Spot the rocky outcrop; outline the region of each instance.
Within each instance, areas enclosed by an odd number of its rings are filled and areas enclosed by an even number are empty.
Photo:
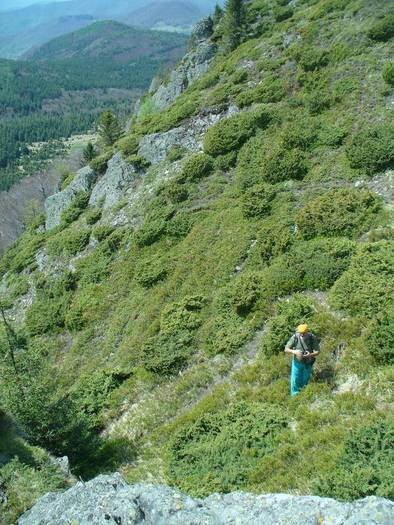
[[[222,119],[238,112],[238,110],[235,106],[231,106],[223,112],[223,108],[212,108],[206,114],[190,119],[178,127],[162,133],[157,133],[146,135],[141,139],[138,154],[148,160],[153,164],[163,161],[171,148],[175,146],[180,146],[185,148],[190,151],[195,152],[202,150],[203,137],[208,128]]]
[[[334,525],[389,525],[393,523],[394,515],[394,503],[382,498],[370,497],[351,503],[341,503],[332,499],[309,496],[295,496],[283,494],[254,495],[240,492],[222,495],[214,494],[203,500],[193,499],[177,490],[166,487],[146,484],[128,485],[118,473],[110,476],[102,475],[87,483],[80,482],[66,492],[59,494],[52,493],[42,497],[36,505],[19,519],[18,525],[63,525],[68,522],[80,525],[106,524],[139,525],[313,525],[321,524]]]
[[[103,208],[110,208],[117,204],[121,199],[125,197],[125,191],[131,187],[134,182],[138,181],[140,174],[133,165],[126,162],[123,158],[121,153],[117,153],[109,160],[106,172],[97,182],[92,191],[89,203],[91,205],[96,205],[101,202],[103,202]]]
[[[192,33],[191,40],[193,47],[191,51],[186,54],[180,64],[171,72],[169,80],[157,87],[156,84],[152,84],[151,90],[153,86],[157,88],[152,97],[154,104],[158,109],[162,109],[174,102],[176,98],[207,71],[212,60],[216,52],[216,45],[209,40],[213,30],[213,26],[212,19],[208,17],[200,21],[195,27]]]
[[[45,203],[46,219],[46,229],[49,230],[60,224],[61,215],[64,210],[69,207],[77,194],[81,192],[86,192],[90,191],[97,178],[96,173],[89,167],[84,167],[78,171],[74,179],[64,190],[53,195],[46,199]]]

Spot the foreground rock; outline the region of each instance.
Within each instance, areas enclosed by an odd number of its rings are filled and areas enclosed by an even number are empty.
[[[321,524],[330,525],[391,525],[394,519],[394,503],[382,498],[370,497],[351,503],[341,503],[331,499],[308,496],[302,497],[280,494],[256,495],[239,492],[223,495],[212,495],[203,500],[193,499],[174,489],[164,486],[138,484],[129,486],[118,473],[110,476],[100,476],[87,483],[79,483],[64,493],[46,495],[29,511],[19,519],[18,525],[62,525],[70,523],[77,525],[99,524],[138,525],[313,525]]]

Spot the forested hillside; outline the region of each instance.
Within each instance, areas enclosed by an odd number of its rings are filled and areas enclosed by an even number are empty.
[[[381,0],[254,0],[240,9],[237,0],[203,24],[204,38],[192,38],[193,46],[217,45],[217,53],[206,72],[161,111],[155,105],[155,93],[147,94],[125,137],[111,140],[111,118],[101,133],[106,140],[99,157],[64,183],[62,192],[47,200],[47,215],[36,219],[0,262],[3,322],[0,329],[0,397],[3,408],[17,420],[30,444],[42,447],[57,456],[69,455],[73,473],[87,479],[100,472],[120,471],[128,481],[150,481],[171,484],[195,496],[238,490],[322,495],[348,501],[373,494],[394,499],[394,388],[394,264],[393,207],[394,123],[393,2]],[[51,489],[60,480],[35,460],[15,459],[12,470],[1,457],[0,479],[9,502],[1,508],[9,521],[32,503],[37,494]],[[309,385],[294,398],[289,395],[290,358],[282,349],[299,323],[307,323],[322,345]],[[157,89],[168,92],[196,66],[188,56]],[[34,475],[45,481],[34,494],[19,495],[14,485],[16,477],[21,484]]]
[[[142,90],[147,88],[155,74],[182,55],[186,46],[185,36],[137,29],[115,22],[99,22],[71,34],[54,40],[42,48],[38,49],[29,61],[15,61],[0,59],[0,152],[0,190],[6,189],[24,174],[17,167],[20,156],[27,153],[27,144],[68,137],[73,133],[83,132],[91,128],[101,111],[111,108],[123,116],[130,114],[133,104]]]

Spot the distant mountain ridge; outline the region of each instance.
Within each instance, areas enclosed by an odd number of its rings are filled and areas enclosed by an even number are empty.
[[[176,34],[165,34],[155,31],[133,27],[114,21],[98,21],[88,26],[68,34],[60,36],[43,45],[37,49],[25,54],[24,58],[36,60],[57,60],[93,58],[109,58],[117,63],[126,63],[140,58],[141,55],[159,60],[164,57],[178,57],[181,49],[186,46],[186,37]]]
[[[69,21],[62,25],[63,17],[70,17],[89,16],[94,20],[114,20],[149,27],[161,22],[164,28],[168,24],[190,25],[212,10],[215,4],[215,0],[172,1],[164,0],[156,0],[152,5],[152,0],[114,0],[109,4],[107,0],[68,0],[63,2],[41,3],[10,11],[0,12],[0,57],[7,58],[19,58],[31,48],[44,43],[53,38],[87,25],[76,22],[71,28]],[[145,16],[143,9],[148,10]],[[152,24],[148,25],[151,17]],[[138,18],[134,22],[132,18]]]
[[[155,2],[145,7],[136,10],[130,13],[123,21],[132,25],[154,28],[161,24],[166,24],[169,26],[179,26],[184,27],[191,26],[199,19],[203,16],[203,11],[194,4],[177,0],[163,3]]]

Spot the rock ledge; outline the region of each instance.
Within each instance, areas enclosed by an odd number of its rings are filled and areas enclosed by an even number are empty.
[[[118,473],[111,475],[102,475],[86,483],[80,482],[64,493],[50,493],[41,498],[36,505],[19,519],[18,525],[63,525],[67,524],[80,525],[97,524],[140,525],[324,525],[391,525],[394,519],[394,503],[388,500],[372,496],[352,503],[341,503],[332,499],[309,496],[294,496],[283,494],[273,494],[257,495],[239,492],[224,495],[214,494],[203,500],[193,499],[177,490],[165,486],[145,484],[128,485]]]

